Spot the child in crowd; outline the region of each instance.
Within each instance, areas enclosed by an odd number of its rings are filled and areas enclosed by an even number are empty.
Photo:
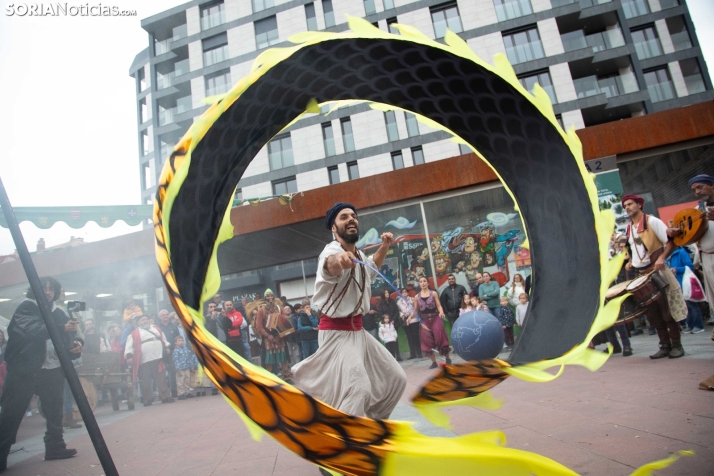
[[[463,314],[471,311],[475,309],[471,306],[471,297],[467,294],[465,294],[462,299],[462,302],[461,307],[459,311],[459,316],[463,315]]]
[[[522,292],[519,296],[519,303],[516,309],[516,330],[520,332],[520,329],[523,325],[525,320],[526,313],[528,308],[528,294]],[[516,332],[516,336],[519,333],[519,332]]]
[[[397,343],[397,331],[396,331],[389,315],[384,313],[382,317],[383,320],[379,328],[379,337],[384,343],[388,351],[393,355],[396,360],[397,357],[398,346]]]
[[[511,351],[514,343],[514,336],[513,327],[516,321],[513,311],[509,305],[509,301],[507,296],[502,296],[500,299],[500,307],[496,309],[496,317],[502,325],[504,332],[505,344],[508,351]]]
[[[171,355],[176,371],[176,376],[178,399],[183,400],[190,398],[194,398],[194,395],[190,393],[191,370],[196,371],[198,364],[195,354],[191,353],[185,346],[184,338],[179,334],[175,339],[175,347]]]
[[[474,310],[482,311],[490,313],[490,311],[487,305],[480,297],[476,296],[472,296],[471,299],[471,305]]]

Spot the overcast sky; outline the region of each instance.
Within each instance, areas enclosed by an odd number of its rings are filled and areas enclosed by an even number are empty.
[[[183,3],[175,0],[125,1],[102,1],[101,4],[137,11],[137,17],[67,17],[6,16],[7,6],[21,4],[16,1],[0,0],[0,101],[2,141],[0,152],[0,174],[13,206],[52,206],[140,204],[140,192],[136,119],[135,83],[127,73],[136,54],[148,45],[148,35],[140,26],[140,20]],[[43,231],[28,222],[20,225],[29,249],[34,252],[38,238],[43,237],[48,247],[67,242],[71,236],[82,236],[87,241],[94,241],[139,229],[120,222],[105,230],[92,222],[79,231],[61,223]],[[714,64],[714,0],[689,0],[690,9],[710,72]],[[15,248],[7,229],[0,227],[0,255],[12,253]],[[87,2],[68,2],[68,5],[83,5]]]

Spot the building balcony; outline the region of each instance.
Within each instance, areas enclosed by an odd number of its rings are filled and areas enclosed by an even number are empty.
[[[203,31],[213,28],[225,23],[225,11],[222,4],[220,5],[220,9],[210,14],[203,15],[201,18],[201,26]]]
[[[207,87],[205,93],[206,97],[210,97],[212,96],[224,94],[230,90],[231,84],[225,83],[227,84],[222,84],[211,87]]]
[[[162,126],[174,122],[174,118],[178,115],[183,113],[192,109],[192,98],[190,95],[177,99],[175,107],[169,108],[163,108],[159,107],[159,125]]]
[[[659,39],[656,38],[654,39],[634,43],[635,48],[637,55],[640,60],[658,56],[663,55],[663,51]]]
[[[639,91],[634,76],[628,78],[621,76],[614,76],[598,79],[598,76],[590,76],[574,80],[574,84],[578,99],[582,99],[588,97],[603,94],[608,98]]]
[[[190,70],[190,66],[189,59],[185,59],[174,64],[174,70],[166,74],[156,73],[156,81],[157,91],[171,86],[176,83],[175,78],[187,74]]]
[[[206,50],[203,54],[204,67],[206,67],[227,60],[229,56],[228,47],[229,46],[225,45],[224,46],[207,51]]]
[[[170,38],[161,41],[155,40],[155,55],[158,56],[166,53],[171,51],[171,43],[179,40],[187,36],[187,26],[188,25],[184,24],[177,27],[173,28],[173,36]]]
[[[647,0],[622,0],[622,7],[626,18],[628,19],[644,15],[650,13],[650,10],[648,5]]]
[[[648,91],[652,102],[655,103],[668,100],[673,99],[677,97],[673,83],[670,81],[665,81],[656,84],[652,84],[647,86]]]
[[[626,45],[622,33],[619,28],[589,35],[585,35],[583,31],[579,30],[561,35],[561,39],[564,47],[565,52],[573,51],[585,48],[591,48],[594,53]]]
[[[687,31],[683,31],[679,33],[671,34],[671,40],[675,51],[679,51],[685,49],[691,48],[692,46],[691,39]]]
[[[579,0],[581,1],[575,0],[551,0],[552,8],[558,7],[571,4],[578,3],[580,4],[581,8],[585,8],[593,6],[612,2],[614,0]]]
[[[500,22],[534,13],[529,0],[511,0],[509,1],[505,1],[501,4],[497,4],[495,5],[498,21]]]
[[[506,53],[509,61],[512,65],[529,61],[540,59],[545,57],[541,41],[537,41],[506,48]]]

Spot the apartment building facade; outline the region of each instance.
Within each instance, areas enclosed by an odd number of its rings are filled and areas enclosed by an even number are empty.
[[[551,97],[556,115],[563,126],[577,129],[714,99],[712,85],[685,0],[462,0],[447,2],[439,0],[288,0],[194,0],[143,20],[141,24],[148,34],[149,46],[137,55],[129,71],[136,81],[138,149],[142,189],[142,203],[151,203],[160,171],[173,146],[207,107],[204,98],[222,94],[249,72],[253,61],[265,48],[287,46],[290,35],[308,30],[343,31],[348,29],[346,14],[363,17],[381,29],[397,32],[392,23],[409,24],[438,41],[449,29],[459,34],[479,56],[490,63],[496,53],[506,54],[522,84],[529,90],[538,82]],[[328,114],[308,115],[265,146],[253,161],[238,186],[237,198],[254,198],[308,190],[468,153],[444,133],[430,129],[409,113],[375,111],[364,105],[340,108]]]

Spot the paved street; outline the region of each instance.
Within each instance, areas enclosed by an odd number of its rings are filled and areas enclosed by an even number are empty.
[[[695,455],[681,460],[656,475],[714,475],[714,392],[698,390],[698,383],[714,372],[714,343],[710,339],[711,326],[706,333],[683,335],[687,357],[654,361],[646,357],[657,349],[656,336],[641,335],[633,338],[634,357],[613,356],[596,374],[580,368],[568,368],[560,378],[548,384],[534,384],[511,378],[492,390],[495,396],[506,399],[504,406],[495,412],[459,406],[448,410],[454,425],[453,431],[432,427],[406,403],[408,398],[429,374],[427,360],[404,361],[409,383],[402,401],[393,414],[394,419],[415,421],[418,431],[435,436],[444,436],[496,429],[504,430],[510,447],[536,452],[552,458],[581,474],[614,476],[630,474],[636,467],[679,450],[693,450]],[[156,405],[146,409],[139,405],[135,411],[112,412],[110,405],[98,407],[97,417],[119,472],[124,475],[261,475],[318,476],[318,470],[266,437],[260,444],[252,440],[239,418],[222,398],[209,396],[170,404]],[[44,462],[42,438],[44,422],[39,415],[25,419],[9,461],[8,475],[68,475],[95,476],[103,474],[85,430],[66,430],[66,440],[80,452],[77,457],[62,461]]]

